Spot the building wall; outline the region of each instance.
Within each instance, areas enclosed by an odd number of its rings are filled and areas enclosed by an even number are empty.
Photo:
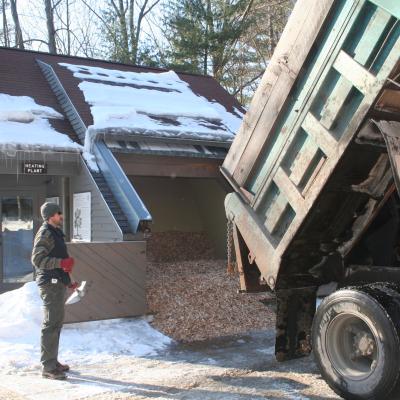
[[[9,150],[0,150],[0,174],[11,174],[18,177],[25,176],[30,177],[38,175],[24,175],[22,172],[24,162],[46,162],[47,173],[39,176],[70,176],[78,174],[80,171],[80,153],[74,153],[52,152],[46,152],[22,150]]]
[[[90,174],[85,163],[74,155],[75,159],[69,162],[52,161],[47,161],[48,165],[48,174],[44,175],[26,175],[17,173],[22,160],[5,159],[1,160],[0,159],[0,190],[11,190],[17,193],[23,190],[27,190],[34,195],[34,231],[36,231],[42,222],[40,215],[40,205],[44,203],[46,197],[59,197],[61,207],[65,214],[65,220],[64,227],[66,235],[66,239],[69,240],[71,235],[72,219],[73,193],[91,192],[91,237],[92,241],[123,241],[122,234],[107,205]],[[2,170],[5,174],[1,174]],[[65,175],[62,176],[63,171]]]
[[[74,279],[80,282],[87,281],[87,294],[80,302],[66,306],[65,323],[128,317],[142,315],[147,311],[146,298],[146,256],[145,252],[146,244],[142,241],[129,241],[131,242],[108,243],[68,243],[68,252],[76,261],[76,268],[74,268]]]
[[[226,257],[226,227],[224,205],[225,192],[216,179],[194,178],[134,177],[130,176],[133,185],[143,200],[152,215],[153,223],[151,228],[153,232],[177,231],[184,232],[205,232],[212,243],[218,257]]]
[[[123,240],[122,233],[93,179],[84,162],[82,161],[81,173],[77,176],[70,177],[70,197],[71,211],[73,206],[73,194],[76,193],[91,192],[91,240],[95,242],[121,241]],[[70,220],[71,228],[72,226],[72,214]]]
[[[197,202],[199,213],[203,222],[204,229],[207,233],[211,241],[215,246],[217,256],[225,259],[227,246],[226,241],[226,220],[224,204],[226,193],[216,179],[193,179],[190,183],[192,188],[192,192]]]

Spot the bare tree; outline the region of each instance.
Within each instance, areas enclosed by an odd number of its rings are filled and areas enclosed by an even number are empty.
[[[247,31],[245,35],[241,37],[235,52],[229,59],[229,66],[226,70],[224,77],[226,81],[225,85],[230,92],[235,95],[242,104],[247,104],[255,91],[273,53],[292,10],[295,2],[294,0],[255,0],[254,6],[251,11],[254,22]]]
[[[10,46],[10,34],[6,10],[8,6],[8,2],[6,0],[2,0],[1,4],[2,20],[2,30],[1,35],[3,44],[6,48]]]
[[[15,45],[17,48],[24,49],[24,42],[18,13],[17,8],[17,0],[10,0],[11,12],[14,24],[15,34]]]
[[[70,55],[71,53],[71,41],[70,16],[70,4],[69,0],[66,0],[66,23],[67,41],[67,54]]]
[[[142,24],[144,19],[160,2],[160,0],[155,0],[152,2],[145,0],[139,8],[139,13],[136,24],[135,34],[133,36],[133,30],[132,28],[131,33],[132,51],[133,63],[137,62],[138,55],[138,51],[140,36],[142,28]],[[131,20],[131,26],[133,29],[133,20]],[[133,18],[133,10],[131,15]]]
[[[117,61],[134,63],[135,64],[139,62],[139,49],[140,37],[144,20],[148,15],[162,0],[108,0],[108,8],[104,11],[99,10],[90,5],[87,0],[81,0],[101,22],[105,38],[111,47],[111,58]]]
[[[57,54],[56,39],[56,32],[54,24],[54,10],[60,2],[61,0],[58,1],[57,3],[53,4],[52,0],[44,0],[46,16],[46,21],[48,37],[48,42],[49,52],[52,54]]]
[[[67,0],[61,0],[54,4],[53,5],[52,15],[50,12],[49,17],[53,19],[54,39],[54,44],[56,47],[58,52],[64,54],[71,55],[72,51],[72,47],[73,37],[77,34],[72,31],[77,28],[76,26],[72,27],[71,22],[71,5],[75,1]],[[76,14],[75,17],[76,21],[81,22],[81,14],[78,19]],[[46,20],[50,19],[47,17],[48,13],[46,11]],[[57,27],[55,26],[57,21]],[[50,28],[51,30],[51,23]]]

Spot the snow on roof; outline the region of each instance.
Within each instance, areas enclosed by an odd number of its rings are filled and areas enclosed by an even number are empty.
[[[32,149],[32,145],[41,149],[47,149],[63,151],[80,150],[81,146],[70,139],[68,135],[56,131],[51,125],[48,119],[63,119],[63,116],[52,108],[37,104],[32,97],[24,96],[16,96],[0,93],[0,148],[3,147],[17,146],[24,149]]]
[[[243,116],[242,112],[236,108],[234,113],[228,112],[223,105],[205,98],[194,93],[187,82],[181,80],[175,72],[141,72],[123,71],[90,66],[58,63],[72,72],[75,77],[83,81],[78,85],[84,95],[86,102],[90,105],[94,123],[90,130],[98,130],[118,133],[123,132],[149,135],[181,137],[199,139],[231,141],[239,127]]]
[[[110,360],[116,355],[135,356],[139,357],[154,354],[172,342],[172,340],[154,329],[149,324],[144,318],[135,318],[133,319],[124,319],[78,323],[65,325],[61,334],[60,345],[60,356],[63,361],[76,363],[81,362],[87,364]],[[20,288],[0,295],[0,367],[3,372],[22,372],[26,369],[40,369],[40,336],[42,316],[42,304],[36,282],[29,282]],[[12,313],[13,318],[9,318]]]

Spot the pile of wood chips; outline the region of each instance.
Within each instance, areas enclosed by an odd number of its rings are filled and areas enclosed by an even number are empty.
[[[226,260],[195,260],[193,261],[169,262],[158,263],[152,262],[148,263],[147,290],[147,298],[149,310],[154,316],[152,324],[158,330],[178,341],[189,342],[209,339],[221,336],[243,333],[274,327],[275,321],[274,309],[275,303],[272,294],[265,293],[253,294],[241,294],[237,292],[239,285],[238,275],[231,276],[226,273]]]
[[[205,232],[193,232],[171,231],[167,231],[165,232],[152,232],[150,237],[147,241],[147,259],[156,262],[163,262],[204,259],[210,259],[214,258],[215,251]]]

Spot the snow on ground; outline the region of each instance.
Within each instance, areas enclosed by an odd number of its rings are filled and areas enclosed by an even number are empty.
[[[239,109],[232,113],[227,111],[224,106],[216,102],[211,102],[193,92],[190,88],[189,84],[179,78],[175,72],[131,72],[88,66],[59,63],[73,73],[74,77],[82,80],[79,86],[83,93],[86,101],[90,104],[94,122],[89,131],[109,129],[120,131],[129,131],[139,134],[186,137],[192,137],[215,140],[232,140],[236,131],[239,127],[243,116]]]
[[[0,147],[8,147],[17,145],[25,149],[32,149],[32,146],[38,146],[42,149],[64,150],[68,151],[75,150],[80,150],[81,146],[74,142],[66,135],[55,130],[50,124],[49,119],[63,119],[63,116],[50,107],[37,104],[31,97],[25,96],[12,96],[4,93],[0,93]]]
[[[210,341],[187,344],[171,343],[170,339],[151,328],[144,318],[74,324],[65,326],[61,335],[60,361],[69,362],[72,368],[66,381],[55,381],[41,378],[39,361],[39,337],[41,318],[41,302],[36,284],[31,281],[19,289],[0,295],[0,400],[140,400],[148,399],[171,400],[241,400],[286,399],[297,400],[338,399],[321,379],[310,357],[291,361],[287,363],[278,363],[274,356],[274,330],[268,330],[237,336],[216,338]]]
[[[71,324],[65,325],[61,333],[60,348],[60,360],[71,363],[81,363],[90,364],[110,361],[116,356],[122,355],[139,357],[154,354],[172,342],[170,339],[152,328],[144,318],[132,318]],[[42,305],[37,286],[35,282],[29,282],[19,289],[0,294],[0,368],[3,373],[23,373],[34,369],[40,370],[40,347],[40,329],[42,318]]]

